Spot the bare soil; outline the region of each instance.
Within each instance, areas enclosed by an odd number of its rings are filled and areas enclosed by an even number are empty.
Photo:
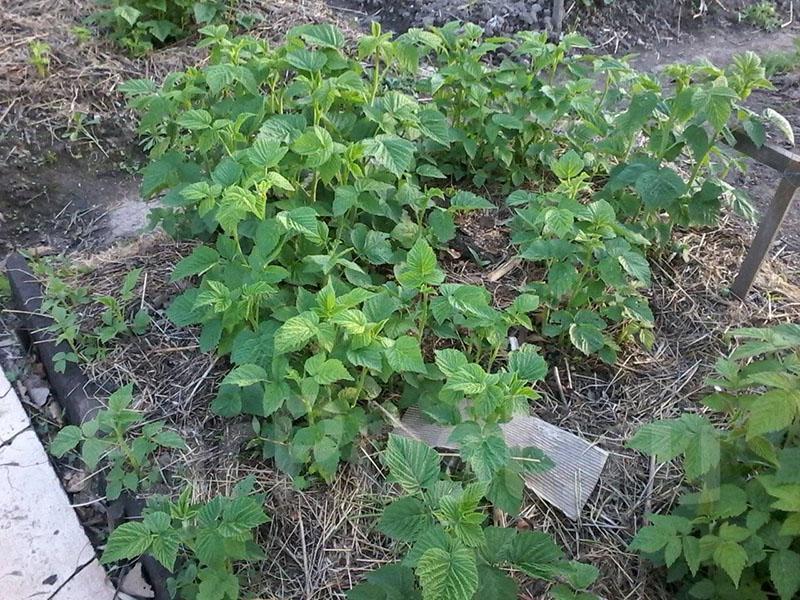
[[[136,169],[143,157],[134,145],[122,150],[112,148],[113,139],[103,140],[102,146],[89,142],[66,144],[57,139],[53,144],[46,132],[41,138],[33,138],[28,142],[11,140],[0,145],[0,155],[6,159],[0,162],[0,255],[15,249],[36,248],[39,253],[44,252],[103,247],[120,234],[130,235],[146,223],[146,207],[139,199]]]

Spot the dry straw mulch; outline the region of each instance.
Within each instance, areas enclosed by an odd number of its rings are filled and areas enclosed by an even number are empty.
[[[4,0],[0,9],[0,141],[6,136],[27,140],[34,130],[47,130],[57,139],[59,132],[70,126],[74,114],[81,113],[92,119],[132,127],[133,121],[127,116],[124,99],[117,89],[120,83],[132,78],[151,78],[159,82],[171,71],[180,70],[203,61],[205,51],[194,47],[199,35],[193,35],[142,58],[132,58],[91,25],[93,36],[83,43],[75,32],[75,27],[87,27],[85,20],[98,8],[94,0]],[[256,24],[246,33],[272,41],[281,39],[292,26],[309,22],[335,22],[352,38],[353,26],[332,12],[322,0],[242,0],[234,3],[236,11],[257,16]],[[35,41],[48,44],[50,48],[50,63],[47,76],[40,77],[30,59],[30,44]]]
[[[663,575],[625,549],[635,532],[646,523],[645,513],[667,509],[680,492],[681,472],[677,465],[656,463],[623,446],[638,426],[657,418],[676,416],[685,410],[701,410],[696,401],[703,395],[704,381],[716,360],[727,352],[726,334],[734,328],[800,320],[800,263],[795,256],[781,256],[766,263],[746,303],[730,298],[725,291],[741,260],[750,233],[730,220],[721,229],[679,233],[680,254],[666,255],[653,262],[654,281],[650,298],[656,318],[656,346],[650,351],[628,346],[614,368],[584,360],[560,359],[542,388],[543,398],[533,409],[537,415],[608,449],[612,454],[599,484],[578,522],[569,521],[548,505],[531,496],[521,517],[510,521],[510,525],[549,531],[572,555],[596,565],[602,572],[595,590],[602,598],[670,598],[663,584]],[[209,405],[227,368],[226,360],[198,352],[195,330],[177,330],[162,315],[169,298],[181,289],[167,281],[173,264],[191,248],[158,235],[75,262],[80,268],[75,280],[95,293],[114,293],[124,273],[141,266],[146,274],[136,291],[155,316],[153,330],[144,335],[113,344],[106,358],[85,368],[90,378],[109,389],[132,380],[137,384],[137,406],[155,418],[165,418],[185,436],[191,450],[165,464],[175,488],[188,483],[199,500],[229,489],[243,477],[254,474],[267,497],[267,508],[274,520],[259,533],[268,560],[244,571],[255,598],[338,598],[367,571],[393,558],[396,549],[374,529],[375,518],[391,491],[384,479],[378,456],[379,436],[365,439],[350,464],[344,466],[332,486],[317,485],[303,492],[293,489],[290,481],[254,452],[243,450],[252,434],[249,420],[222,419],[210,413]],[[522,597],[541,598],[542,584],[531,584]]]

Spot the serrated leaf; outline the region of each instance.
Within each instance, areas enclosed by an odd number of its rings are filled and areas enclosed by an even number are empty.
[[[421,176],[436,179],[446,179],[447,177],[442,171],[433,165],[425,163],[417,166],[416,173]]]
[[[211,174],[212,181],[224,188],[231,186],[239,182],[243,171],[242,167],[236,160],[228,155],[221,160],[213,170]]]
[[[320,71],[327,64],[327,56],[322,52],[309,50],[305,48],[300,48],[286,53],[285,60],[293,67],[301,71],[312,72]]]
[[[675,200],[684,194],[686,190],[686,184],[676,172],[667,167],[656,170],[647,170],[639,176],[635,183],[635,188],[640,195],[646,207],[650,209],[662,209],[667,207]]]
[[[416,494],[423,489],[431,486],[438,480],[440,472],[440,457],[434,449],[422,442],[391,434],[384,454],[384,458],[389,469],[391,477],[410,495]]]
[[[81,447],[81,458],[92,471],[96,468],[104,454],[110,450],[110,443],[100,439],[92,437],[85,439]]]
[[[747,435],[748,439],[768,433],[781,430],[791,425],[794,420],[798,410],[797,398],[790,392],[782,390],[772,390],[761,395],[751,404],[749,418],[747,424]]]
[[[478,588],[478,576],[476,559],[474,552],[464,547],[457,546],[449,550],[438,548],[431,548],[422,555],[416,568],[416,572],[423,590],[423,600],[471,600]]]
[[[252,146],[247,152],[247,157],[253,165],[264,168],[268,168],[276,166],[285,155],[289,149],[280,144],[277,140],[268,137],[264,135],[259,135],[255,140]]]
[[[186,447],[185,441],[183,439],[175,430],[163,430],[156,434],[153,438],[154,441],[163,447],[169,448],[182,449]]]
[[[359,335],[366,332],[368,324],[366,317],[362,311],[357,309],[347,309],[337,313],[331,318],[332,322],[340,326],[351,335]]]
[[[246,387],[258,383],[268,381],[268,376],[264,368],[253,364],[244,364],[236,367],[226,375],[222,382],[223,385],[231,385],[241,387]]]
[[[315,381],[321,385],[329,385],[336,382],[344,380],[352,382],[353,378],[344,365],[339,359],[328,359],[324,361],[312,375]]]
[[[449,212],[442,210],[432,210],[428,216],[428,225],[439,243],[444,244],[448,242],[454,238],[456,233],[456,227],[452,216]]]
[[[196,600],[226,600],[239,598],[239,578],[234,574],[220,568],[209,567],[198,570],[199,585]]]
[[[495,472],[487,490],[487,498],[497,507],[513,516],[518,515],[522,502],[524,485],[522,479],[517,471],[507,468],[502,468]]]
[[[511,448],[511,454],[512,460],[521,473],[531,475],[544,472],[555,467],[553,460],[542,450],[536,447],[529,446],[527,447],[517,447]]]
[[[398,282],[405,287],[419,289],[425,286],[436,286],[444,282],[444,274],[438,266],[435,253],[424,239],[419,238],[406,255],[406,261],[395,269],[395,274]]]
[[[649,455],[655,456],[659,461],[664,462],[671,460],[684,452],[689,443],[685,423],[677,419],[657,421],[640,427],[627,446]]]
[[[504,600],[519,598],[519,587],[516,581],[500,569],[495,568],[479,563],[478,568],[480,585],[474,597],[481,600]]]
[[[743,128],[753,143],[760,149],[766,142],[766,131],[762,123],[755,118],[747,118],[742,123]]]
[[[275,354],[283,354],[299,350],[305,347],[311,339],[317,335],[319,331],[319,317],[313,312],[307,311],[287,320],[275,333],[274,342]]]
[[[642,254],[634,251],[623,251],[616,258],[625,271],[633,278],[649,286],[651,279],[651,273],[648,261]]]
[[[191,131],[201,131],[210,127],[212,119],[211,114],[206,110],[199,109],[201,110],[188,110],[178,115],[177,122],[180,126],[190,130]]]
[[[222,514],[222,521],[218,527],[218,532],[225,537],[236,538],[263,524],[268,522],[269,518],[263,510],[258,502],[251,496],[242,496],[230,500],[225,504]]]
[[[374,159],[377,164],[385,168],[399,178],[406,172],[410,170],[414,160],[415,145],[408,141],[395,135],[385,134],[380,134],[362,141],[365,155]]]
[[[63,456],[78,445],[83,438],[82,430],[78,427],[73,425],[68,425],[61,429],[52,440],[50,444],[50,453],[59,458]]]
[[[388,363],[396,372],[413,372],[425,374],[427,371],[423,359],[420,345],[417,339],[407,335],[404,335],[395,340],[392,346],[386,349],[385,354]]]
[[[510,452],[498,425],[487,425],[482,429],[477,423],[467,422],[457,425],[450,436],[450,441],[458,445],[462,458],[469,463],[479,481],[489,482],[498,470],[507,465],[510,459]]]
[[[331,157],[334,151],[334,145],[333,140],[329,132],[323,128],[318,126],[313,126],[305,130],[292,144],[291,147],[292,151],[305,157],[307,167],[319,167],[326,163]]]
[[[713,554],[714,562],[722,568],[726,572],[733,582],[734,586],[738,587],[740,578],[748,559],[747,553],[741,545],[737,543],[729,541],[723,541],[718,544],[715,549]]]
[[[556,176],[563,181],[575,178],[581,173],[585,165],[583,160],[578,153],[573,150],[569,150],[556,161],[551,164],[551,168]]]
[[[318,245],[323,245],[326,239],[321,235],[316,211],[312,207],[305,206],[282,212],[277,214],[276,219],[286,230],[298,232],[310,241]]]
[[[546,210],[544,214],[544,233],[548,234],[552,234],[560,238],[566,237],[572,230],[574,220],[574,216],[573,212],[567,209],[554,207]]]
[[[190,276],[203,274],[217,264],[219,260],[219,255],[215,249],[204,245],[196,247],[189,256],[185,257],[178,262],[172,272],[170,281],[174,282]]]
[[[450,144],[449,126],[446,116],[434,108],[427,108],[418,112],[417,116],[419,123],[419,127],[423,134],[440,144],[446,146]],[[425,175],[430,177],[436,175]]]
[[[407,542],[413,542],[429,527],[433,525],[431,515],[423,502],[413,497],[404,497],[394,501],[385,508],[378,522],[378,528],[384,533],[394,539]]]
[[[164,530],[154,535],[149,549],[148,554],[152,556],[169,571],[173,570],[177,559],[180,548],[180,539],[177,532],[172,530]]]
[[[774,552],[770,558],[769,563],[770,577],[781,600],[791,600],[800,589],[800,554],[788,549],[783,549]]]
[[[474,210],[495,210],[497,207],[486,199],[473,193],[468,191],[460,190],[450,199],[450,209],[460,212],[464,212]]]
[[[101,564],[108,564],[119,560],[136,558],[146,553],[150,546],[153,536],[148,528],[142,522],[128,522],[120,525],[113,530],[109,536],[101,560]]]
[[[770,122],[777,127],[780,132],[785,136],[790,145],[795,146],[795,138],[792,126],[786,118],[772,108],[768,108],[763,111],[762,115],[764,119]]]
[[[720,455],[720,441],[716,430],[709,422],[704,422],[702,426],[689,433],[689,441],[685,450],[684,468],[688,479],[693,480],[698,478],[719,465]]]
[[[701,562],[701,551],[700,542],[698,538],[691,536],[685,536],[682,540],[683,554],[692,575],[695,576],[699,570]]]
[[[573,345],[580,350],[583,354],[588,355],[598,351],[605,346],[605,337],[601,329],[594,325],[574,323],[569,327],[569,336]]]
[[[289,35],[298,34],[309,44],[324,48],[339,49],[345,45],[345,39],[343,34],[339,28],[327,23],[319,23],[321,24],[303,25],[292,30]]]
[[[543,380],[547,373],[548,365],[535,346],[527,344],[523,344],[518,350],[509,353],[508,362],[508,370],[515,373],[522,379],[531,382]]]
[[[511,546],[508,551],[507,560],[532,577],[547,579],[551,579],[554,564],[562,558],[562,552],[549,535],[542,532],[524,531],[518,533],[513,540]]]
[[[629,549],[649,553],[653,553],[657,552],[666,546],[671,540],[676,538],[675,534],[666,529],[656,526],[646,526],[639,530],[629,546]]]
[[[469,364],[468,360],[462,352],[455,349],[449,349],[435,350],[435,362],[442,374],[449,378],[456,375]]]

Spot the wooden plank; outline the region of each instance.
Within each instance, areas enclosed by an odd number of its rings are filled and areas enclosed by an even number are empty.
[[[552,11],[552,25],[554,37],[557,41],[560,37],[563,29],[564,5],[564,0],[553,0]]]
[[[577,520],[581,511],[598,482],[608,456],[606,451],[564,430],[532,416],[519,416],[501,425],[507,444],[511,447],[525,447],[534,446],[541,449],[556,464],[553,468],[541,473],[525,476],[525,485],[540,497],[560,510],[570,519]],[[417,408],[410,408],[401,419],[401,426],[395,427],[394,434],[415,438],[434,447],[453,449],[458,446],[448,441],[453,428],[429,423]]]
[[[737,130],[732,133],[736,139],[735,149],[761,163],[774,169],[796,186],[800,186],[800,155],[771,144],[765,144],[760,147],[756,146],[745,132],[741,130]]]
[[[777,233],[791,204],[798,186],[786,177],[782,177],[773,199],[759,227],[754,239],[731,288],[732,293],[741,299],[745,299]]]

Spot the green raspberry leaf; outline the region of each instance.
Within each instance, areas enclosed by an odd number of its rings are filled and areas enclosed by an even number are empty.
[[[729,576],[737,588],[743,570],[748,560],[747,553],[741,545],[735,542],[729,541],[722,541],[716,547],[713,554],[714,562],[722,568]]]
[[[777,592],[782,600],[792,600],[800,588],[800,558],[800,554],[788,549],[775,551],[770,558],[769,564],[770,576]]]
[[[435,253],[425,239],[419,238],[406,255],[406,262],[395,268],[395,275],[399,283],[404,287],[418,289],[428,286],[438,286],[444,281],[445,277],[443,272],[439,269]]]
[[[384,457],[392,478],[409,494],[413,495],[426,488],[430,487],[438,480],[440,472],[440,458],[438,453],[431,447],[421,442],[392,434],[389,439]]]
[[[531,382],[539,381],[543,380],[547,373],[548,365],[535,346],[527,344],[524,344],[517,350],[510,353],[508,360],[508,370],[515,373],[522,379]]]
[[[476,559],[474,551],[461,546],[456,546],[450,550],[438,548],[431,548],[422,555],[416,568],[416,572],[423,590],[423,600],[471,600],[478,588],[479,583]]]
[[[317,314],[311,311],[307,311],[289,319],[276,331],[274,341],[274,351],[276,355],[283,354],[303,349],[313,337],[314,337],[320,332],[319,321]]]
[[[395,135],[385,134],[380,134],[362,141],[366,156],[370,157],[379,165],[385,168],[399,178],[410,169],[414,161],[415,145],[409,141]]]
[[[258,383],[267,381],[268,377],[266,371],[260,366],[252,364],[245,364],[237,367],[227,374],[222,383],[224,385],[232,385],[240,387],[246,387]]]
[[[688,431],[685,423],[678,419],[659,421],[642,426],[628,443],[628,447],[638,450],[646,454],[655,456],[659,461],[664,462],[671,460],[684,452],[689,445]]]
[[[405,335],[395,340],[393,345],[385,350],[385,355],[388,363],[396,372],[414,372],[424,374],[427,372],[423,359],[420,345],[417,339],[411,336]]]
[[[385,534],[394,539],[407,542],[414,542],[426,530],[434,524],[429,512],[424,503],[415,497],[402,497],[389,504],[384,510],[378,523],[378,528]]]
[[[68,425],[60,430],[53,439],[50,445],[50,453],[58,458],[63,456],[78,445],[83,438],[83,435],[79,427],[72,425]]]
[[[128,522],[120,525],[111,532],[107,541],[101,560],[104,565],[120,560],[136,558],[144,554],[149,550],[153,537],[148,527],[143,522]]]

